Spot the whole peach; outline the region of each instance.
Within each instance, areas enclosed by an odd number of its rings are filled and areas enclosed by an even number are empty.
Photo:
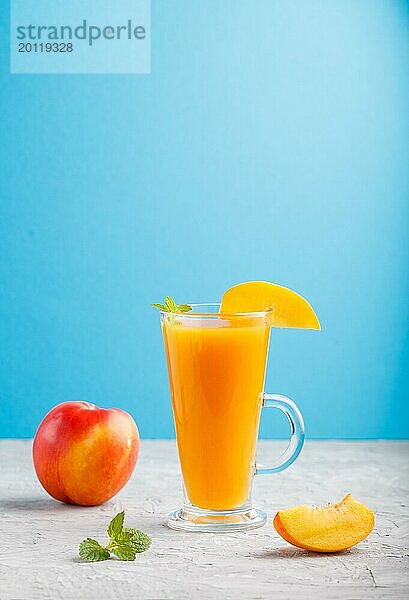
[[[133,418],[125,411],[118,409],[103,409],[85,401],[68,401],[55,406],[45,417],[38,427],[33,444],[33,461],[36,473],[41,484],[50,495],[59,501],[86,506],[92,506],[102,504],[117,494],[129,480],[136,464],[139,448],[139,433]]]

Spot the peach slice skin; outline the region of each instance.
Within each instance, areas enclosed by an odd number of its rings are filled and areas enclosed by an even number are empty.
[[[318,552],[337,552],[352,547],[367,537],[373,529],[375,521],[374,514],[371,509],[354,499],[351,495],[347,494],[340,502],[317,508],[307,505],[303,505],[277,512],[273,524],[279,535],[291,544],[297,547]]]
[[[260,281],[250,281],[233,286],[223,294],[220,313],[229,314],[237,313],[256,312],[271,310],[271,325],[276,327],[289,328],[300,328],[320,330],[321,326],[315,313],[308,301],[296,292],[288,288],[268,282]]]

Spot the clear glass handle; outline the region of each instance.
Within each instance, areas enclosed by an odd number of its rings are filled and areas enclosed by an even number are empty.
[[[300,453],[304,444],[305,434],[305,430],[303,418],[300,411],[295,403],[290,399],[284,395],[263,393],[263,408],[276,408],[282,411],[288,419],[291,429],[291,436],[289,444],[283,454],[271,466],[267,467],[256,463],[255,470],[255,474],[270,474],[282,471],[291,465],[296,459]]]

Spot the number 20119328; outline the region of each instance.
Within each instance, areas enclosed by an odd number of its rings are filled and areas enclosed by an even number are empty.
[[[18,52],[21,53],[39,52],[50,53],[58,52],[59,53],[69,53],[74,51],[74,47],[72,43],[37,43],[23,42],[18,44]]]

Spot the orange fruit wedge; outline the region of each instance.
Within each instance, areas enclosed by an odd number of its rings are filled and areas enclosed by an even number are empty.
[[[260,281],[252,281],[239,284],[231,288],[224,293],[219,313],[226,314],[256,312],[271,310],[271,325],[276,327],[289,328],[321,329],[320,323],[313,309],[307,300],[291,289],[272,283]]]
[[[291,544],[298,547],[318,552],[336,552],[352,547],[367,537],[372,530],[375,522],[374,513],[368,507],[354,499],[351,495],[347,494],[338,504],[331,504],[321,507],[315,507],[307,505],[302,505],[277,512],[273,524],[279,535]]]

